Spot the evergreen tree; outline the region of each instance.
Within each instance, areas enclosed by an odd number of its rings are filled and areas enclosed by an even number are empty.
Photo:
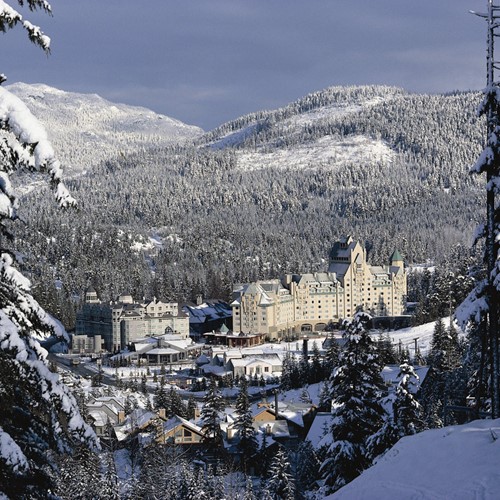
[[[422,412],[422,408],[410,389],[413,386],[415,386],[418,379],[413,367],[409,363],[405,362],[400,365],[400,371],[398,375],[399,381],[395,394],[390,394],[384,403],[388,406],[392,403],[393,412],[392,415],[387,415],[381,428],[367,440],[367,445],[368,456],[373,460],[390,448],[402,437],[414,434],[423,429]]]
[[[166,391],[164,382],[162,377],[161,383],[157,387],[155,396],[154,401],[154,405],[156,409],[165,409],[167,413],[169,409],[169,399]]]
[[[315,483],[319,476],[320,463],[316,453],[310,441],[306,440],[300,443],[294,455],[293,468],[297,493],[301,494],[304,497],[303,493],[314,488]]]
[[[418,381],[418,377],[412,365],[408,363],[404,363],[400,365],[400,371],[398,375],[399,380],[396,392],[396,397],[393,406],[394,421],[398,429],[400,437],[414,434],[422,429],[423,425],[422,418],[422,407],[415,397],[411,387],[415,387]]]
[[[222,434],[220,426],[221,419],[219,413],[224,410],[225,407],[223,398],[217,386],[217,381],[213,378],[211,378],[205,397],[201,413],[201,417],[203,421],[202,430],[204,437],[203,441],[209,450],[212,451],[221,447],[222,443]]]
[[[0,397],[2,408],[0,412],[0,495],[12,498],[44,498],[54,489],[49,470],[53,464],[53,454],[68,451],[77,443],[85,442],[90,446],[98,446],[93,431],[81,418],[75,399],[56,374],[50,372],[38,341],[54,334],[68,341],[68,336],[45,312],[33,298],[30,291],[31,283],[15,267],[15,253],[4,246],[12,237],[9,227],[17,218],[18,202],[10,181],[10,175],[21,169],[48,173],[57,201],[62,208],[76,204],[61,181],[62,169],[43,128],[19,99],[0,86],[0,195],[1,201],[0,222]],[[0,10],[0,31],[6,31],[19,24],[27,33],[30,40],[48,53],[50,40],[40,29],[24,19],[21,13],[3,1]],[[18,1],[14,4],[50,13],[50,4],[44,0]],[[4,75],[0,75],[0,83],[6,80]]]
[[[99,497],[99,485],[96,479],[100,474],[100,466],[98,456],[86,447],[81,446],[76,448],[72,456],[68,455],[64,456],[60,461],[59,466],[59,474],[56,475],[56,486],[55,490],[56,494],[64,500],[79,499],[91,499]]]
[[[257,452],[258,447],[255,430],[253,426],[253,421],[248,392],[247,380],[243,378],[241,382],[240,389],[236,401],[236,409],[237,415],[234,426],[238,431],[239,440],[238,445],[238,449],[241,454],[243,469],[246,471],[248,463]]]
[[[187,408],[185,404],[179,394],[178,390],[172,385],[169,392],[169,402],[170,406],[169,411],[170,415],[176,415],[186,419],[187,416]]]
[[[461,359],[461,351],[456,330],[450,320],[450,326],[447,330],[442,320],[438,319],[435,324],[429,359],[430,367],[424,384],[419,393],[423,408],[424,420],[428,428],[441,427],[444,423],[445,406],[451,404],[464,405],[466,389],[463,383],[458,382],[462,378]]]
[[[188,399],[187,410],[187,416],[186,418],[190,420],[195,418],[196,414],[197,406],[196,402],[193,396],[191,394]]]
[[[327,457],[320,468],[328,491],[335,491],[352,480],[370,465],[367,449],[367,440],[379,430],[382,425],[385,412],[379,402],[383,384],[373,342],[363,325],[370,320],[370,316],[359,311],[344,333],[345,347],[340,358],[340,364],[333,377],[333,417],[331,430],[334,441],[329,448]]]
[[[329,379],[334,369],[338,364],[340,352],[340,348],[338,343],[331,333],[331,335],[325,342],[327,345],[325,356],[323,364],[323,368],[324,378]]]
[[[243,496],[243,500],[257,500],[257,496],[255,495],[254,488],[252,481],[250,476],[246,476],[245,489]]]
[[[120,497],[118,489],[118,479],[113,454],[109,452],[104,454],[103,460],[104,470],[101,476],[101,480],[99,486],[99,498],[103,500],[120,500]]]
[[[379,356],[379,361],[382,366],[395,364],[397,361],[397,355],[391,340],[388,334],[380,334],[376,344],[377,349]]]
[[[321,360],[320,352],[316,341],[314,341],[312,347],[312,359],[310,368],[309,373],[309,384],[313,384],[323,380],[323,368]]]
[[[331,410],[332,396],[332,392],[328,381],[324,381],[321,386],[321,389],[319,395],[318,411],[325,412],[330,412]]]
[[[146,374],[143,374],[141,378],[141,391],[143,394],[147,394],[147,378]]]
[[[274,500],[293,500],[295,497],[295,484],[290,469],[290,463],[285,449],[280,446],[270,465],[269,474],[269,478],[267,482],[267,490],[270,496]]]

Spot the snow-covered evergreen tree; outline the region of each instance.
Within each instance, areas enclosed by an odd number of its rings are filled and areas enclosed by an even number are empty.
[[[99,490],[98,494],[100,499],[105,500],[120,500],[118,485],[118,480],[115,462],[112,452],[105,452],[103,458],[103,471],[101,475],[101,480],[99,483]]]
[[[321,464],[314,449],[314,448],[309,440],[302,441],[293,455],[292,467],[296,486],[297,493],[301,494],[313,488],[317,479],[319,479],[319,470]]]
[[[332,420],[331,430],[333,437],[333,441],[329,448],[327,456],[321,467],[321,473],[325,481],[327,492],[335,491],[352,480],[370,465],[367,447],[367,440],[378,431],[382,425],[385,412],[380,403],[381,391],[383,383],[380,373],[381,369],[374,344],[364,326],[371,317],[365,313],[358,312],[344,333],[345,347],[341,354],[338,368],[334,371],[332,383],[333,387]]]
[[[154,403],[156,409],[164,409],[167,411],[169,408],[169,399],[167,393],[165,389],[165,383],[163,377],[160,382],[157,386],[157,388],[155,392]]]
[[[213,378],[212,378],[207,389],[201,413],[201,417],[203,421],[202,430],[204,434],[204,438],[203,440],[208,449],[213,450],[220,447],[222,444],[222,434],[220,426],[221,419],[220,416],[220,412],[224,410],[225,407],[223,398],[217,386],[217,381]]]
[[[258,447],[256,436],[256,432],[253,426],[253,420],[250,402],[248,392],[248,385],[246,379],[242,378],[240,386],[240,391],[236,400],[236,408],[237,416],[235,422],[235,426],[238,431],[239,440],[238,444],[238,448],[241,454],[241,457],[244,470],[246,470],[249,460],[256,454]]]
[[[18,201],[10,181],[10,175],[21,169],[48,173],[57,201],[61,207],[69,207],[75,203],[61,181],[62,170],[44,129],[21,101],[4,88],[0,86],[0,399],[2,403],[0,414],[0,493],[13,498],[45,498],[54,487],[48,471],[52,463],[50,450],[57,452],[69,451],[75,443],[96,444],[94,433],[81,417],[75,399],[54,373],[50,372],[45,358],[46,352],[40,347],[38,340],[53,334],[67,338],[66,334],[42,309],[30,294],[30,282],[16,270],[14,252],[4,247],[12,235],[10,230],[11,222],[17,219]],[[51,40],[6,2],[0,3],[0,31],[5,31],[20,24],[26,31],[30,40],[48,52]],[[18,5],[50,12],[50,5],[44,0],[17,0]],[[0,74],[0,83],[6,79]]]
[[[295,486],[292,474],[290,468],[290,462],[286,450],[280,446],[270,465],[269,474],[266,489],[270,497],[274,500],[293,500],[295,497]]]
[[[410,388],[416,388],[419,378],[410,362],[405,362],[400,365],[400,371],[398,375],[399,381],[396,390],[396,398],[393,405],[393,409],[394,421],[399,431],[400,437],[414,434],[423,429],[422,414],[422,407],[414,395],[415,391]]]
[[[367,444],[368,455],[370,459],[374,459],[393,446],[401,437],[414,434],[423,429],[422,412],[422,407],[413,394],[411,387],[415,387],[418,380],[417,376],[412,365],[407,362],[403,362],[400,366],[400,371],[398,375],[399,381],[395,394],[390,394],[385,400],[386,405],[392,404],[392,415],[386,415],[382,427],[368,439]]]

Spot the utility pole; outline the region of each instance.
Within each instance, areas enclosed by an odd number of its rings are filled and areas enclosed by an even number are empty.
[[[500,130],[499,119],[500,86],[496,78],[496,72],[500,67],[500,62],[494,60],[494,42],[496,37],[500,36],[500,6],[494,5],[492,0],[487,0],[487,13],[471,12],[487,21],[487,85],[481,111],[486,114],[487,122],[487,142],[486,147],[474,170],[478,173],[486,172],[487,185],[485,238],[486,238],[485,258],[487,269],[487,280],[485,294],[488,306],[486,317],[486,324],[489,347],[489,362],[491,370],[491,402],[492,418],[498,418],[500,414],[500,407],[498,342],[500,294],[496,287],[495,280],[497,273],[496,265],[499,247],[499,243],[496,239],[495,216],[496,209],[495,202],[495,191],[499,188],[494,184],[500,172],[500,146],[497,138]]]

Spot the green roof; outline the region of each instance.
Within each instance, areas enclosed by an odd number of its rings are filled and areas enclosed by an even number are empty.
[[[396,261],[402,261],[404,260],[399,251],[397,250],[395,250],[392,255],[391,258],[391,262]]]

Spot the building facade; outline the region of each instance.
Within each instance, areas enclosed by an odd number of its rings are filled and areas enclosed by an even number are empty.
[[[135,302],[130,295],[121,295],[118,300],[105,303],[100,301],[95,290],[87,290],[83,308],[77,313],[76,334],[92,337],[100,335],[104,342],[105,349],[111,352],[121,350],[133,340],[146,337],[153,337],[169,333],[175,334],[187,339],[189,335],[189,316],[179,308],[178,303],[165,303],[154,298],[150,301]]]
[[[388,266],[372,266],[367,263],[365,250],[359,243],[349,237],[335,243],[330,254],[328,272],[301,275],[287,274],[280,279],[264,281],[236,286],[233,291],[233,329],[235,333],[263,333],[272,340],[305,332],[324,329],[330,321],[335,323],[347,318],[352,318],[357,309],[361,307],[374,316],[399,316],[405,313],[407,289],[407,276],[402,257],[398,251],[393,252]]]

